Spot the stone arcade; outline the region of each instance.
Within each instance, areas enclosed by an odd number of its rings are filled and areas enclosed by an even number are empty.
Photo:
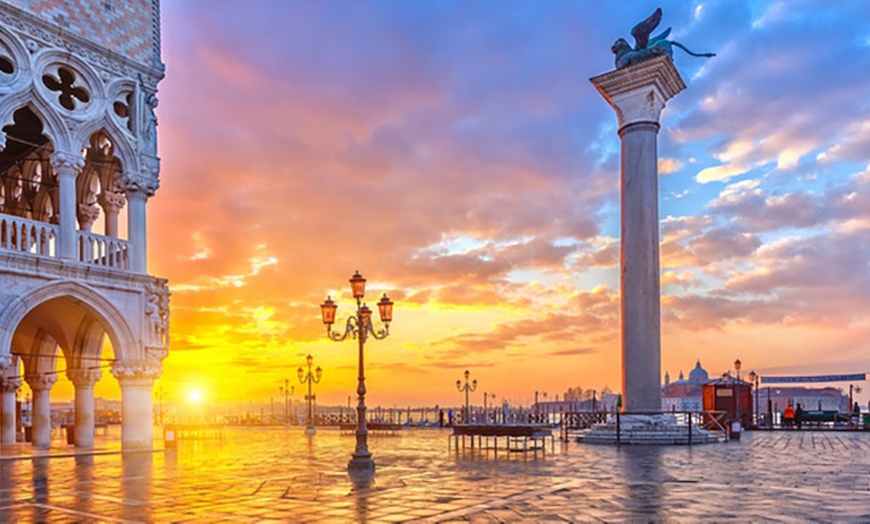
[[[156,89],[165,69],[160,59],[159,0],[17,0],[0,5],[0,270],[0,446],[16,440],[15,395],[24,380],[33,391],[32,444],[37,448],[48,448],[51,440],[50,391],[62,371],[75,387],[75,446],[87,448],[94,445],[94,412],[93,389],[105,366],[118,381],[122,392],[122,440],[124,450],[152,447],[152,388],[168,350],[169,295],[166,281],[149,275],[146,266],[146,203],[158,187],[159,162],[156,143]],[[121,211],[126,206],[126,232]],[[104,350],[110,343],[112,356]]]

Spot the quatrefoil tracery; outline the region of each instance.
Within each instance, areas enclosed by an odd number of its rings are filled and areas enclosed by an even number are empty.
[[[58,67],[58,77],[50,74],[43,75],[43,84],[51,91],[58,92],[58,100],[61,106],[71,111],[75,109],[76,105],[76,100],[86,105],[90,100],[90,96],[87,90],[80,86],[76,85],[76,74],[64,67]]]

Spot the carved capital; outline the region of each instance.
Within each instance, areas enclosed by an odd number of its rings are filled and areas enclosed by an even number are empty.
[[[22,385],[21,379],[19,378],[4,377],[0,376],[0,392],[8,393],[17,391]]]
[[[52,373],[50,374],[25,374],[24,379],[33,391],[46,390],[50,390],[51,388],[58,378],[56,374]]]
[[[98,196],[97,200],[100,205],[107,214],[118,214],[125,204],[126,200],[123,193],[109,192],[101,192]]]
[[[61,151],[55,151],[50,155],[50,160],[53,170],[60,176],[76,176],[85,165],[85,159],[79,154],[69,153]]]
[[[83,387],[92,387],[101,379],[101,369],[97,368],[82,368],[78,369],[70,369],[66,371],[66,375],[76,388]]]
[[[91,204],[79,203],[77,211],[77,217],[80,225],[83,230],[90,231],[92,224],[98,219],[100,212],[99,207],[95,204]]]
[[[686,87],[683,81],[670,58],[665,55],[592,78],[591,82],[617,113],[620,128],[630,124],[641,122],[652,122],[658,124],[661,112],[665,106],[666,102]]]
[[[151,177],[135,174],[127,173],[121,178],[120,182],[125,191],[126,195],[128,199],[137,198],[147,198],[153,196],[159,187],[159,180]]]
[[[146,361],[135,361],[133,362],[115,362],[112,366],[112,374],[119,382],[122,387],[127,386],[153,386],[153,383],[162,375],[162,368],[160,362]]]

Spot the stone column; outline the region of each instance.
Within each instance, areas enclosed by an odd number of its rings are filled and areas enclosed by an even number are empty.
[[[35,448],[40,449],[49,449],[51,441],[51,422],[50,391],[57,378],[57,374],[29,374],[24,376],[33,393],[32,406],[32,443]]]
[[[73,260],[77,258],[76,217],[77,213],[76,204],[76,178],[84,165],[84,159],[79,155],[57,151],[51,154],[50,160],[53,168],[58,177],[60,206],[59,212],[60,224],[59,247],[59,254],[61,258]]]
[[[74,423],[75,427],[74,436],[75,447],[90,448],[94,446],[94,395],[93,390],[94,386],[101,376],[101,369],[67,369],[67,377],[73,384],[75,388],[75,396]]]
[[[130,244],[130,269],[135,272],[144,274],[147,273],[147,243],[146,220],[146,210],[147,194],[142,191],[127,191],[126,196],[129,203],[128,210],[128,240]]]
[[[22,384],[21,380],[17,378],[12,378],[4,376],[0,378],[0,444],[12,444],[16,442],[17,431],[16,420],[16,393]]]
[[[124,195],[120,193],[103,191],[98,197],[98,202],[103,209],[105,217],[105,235],[111,237],[118,238],[118,218],[121,210],[125,203]]]
[[[621,146],[621,284],[623,410],[630,412],[661,412],[661,360],[659,231],[657,168],[657,135],[660,115],[667,101],[686,87],[669,57],[662,56],[592,78],[591,82],[617,113]]]
[[[122,392],[122,451],[153,449],[153,422],[152,389],[155,381],[160,377],[161,368],[159,363],[148,361],[138,361],[134,362],[116,362],[112,368],[112,373],[119,382]]]

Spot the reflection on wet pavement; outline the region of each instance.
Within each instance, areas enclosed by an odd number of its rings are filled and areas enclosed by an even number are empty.
[[[378,471],[372,483],[354,486],[344,471],[354,445],[353,438],[325,428],[309,439],[297,428],[228,428],[224,440],[179,441],[177,450],[151,452],[0,460],[0,522],[70,521],[75,522],[285,521],[302,522],[327,521],[339,522],[470,521],[474,522],[629,520],[656,521],[679,520],[869,520],[870,515],[870,433],[747,433],[741,442],[691,447],[610,447],[566,443],[538,454],[449,449],[447,430],[406,430],[396,436],[369,436]]]

